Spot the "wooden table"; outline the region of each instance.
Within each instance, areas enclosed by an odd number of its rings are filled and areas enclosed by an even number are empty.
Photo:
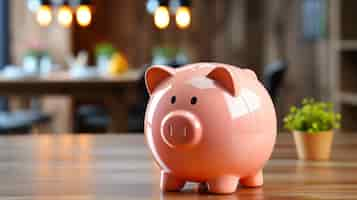
[[[143,74],[142,68],[137,70],[132,70],[122,75],[115,77],[108,77],[110,76],[88,79],[80,79],[71,77],[68,72],[55,72],[46,77],[26,79],[8,79],[0,77],[0,96],[37,96],[60,95],[65,95],[77,98],[96,99],[102,100],[109,108],[111,119],[109,130],[112,132],[123,132],[127,131],[128,104],[130,103],[128,99],[128,92],[133,91],[133,90]]]
[[[153,162],[148,150],[145,145],[143,135],[120,135],[116,134],[102,135],[88,135],[54,134],[50,135],[0,136],[0,199],[43,199],[47,200],[62,199],[90,200],[95,199],[126,199],[130,200],[147,199],[226,199],[230,200],[249,199],[357,199],[357,135],[337,135],[335,140],[332,161],[328,162],[304,162],[296,160],[295,151],[291,135],[287,134],[281,134],[278,139],[278,143],[274,152],[273,157],[264,170],[265,184],[262,188],[238,188],[236,193],[232,195],[219,196],[206,194],[198,194],[194,186],[190,183],[182,193],[168,193],[162,194],[159,190],[159,171]]]

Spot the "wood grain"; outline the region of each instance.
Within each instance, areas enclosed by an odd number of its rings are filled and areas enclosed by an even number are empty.
[[[8,79],[0,76],[0,95],[28,96],[41,95],[67,95],[82,96],[93,97],[103,95],[116,95],[115,91],[121,91],[129,86],[136,85],[143,75],[145,69],[141,68],[139,69],[131,70],[119,76],[100,76],[102,77],[84,79],[72,77],[68,71],[53,72],[47,76],[43,77],[24,79]],[[90,91],[95,92],[95,95]]]
[[[2,184],[0,188],[0,199],[7,199],[112,199],[233,199],[348,199],[357,199],[357,179],[355,175],[357,171],[357,137],[353,134],[338,134],[335,139],[332,160],[328,162],[309,162],[297,161],[291,134],[280,134],[272,159],[264,169],[265,185],[261,188],[252,189],[239,187],[233,195],[218,195],[200,194],[196,192],[196,188],[194,184],[187,185],[182,193],[168,193],[162,194],[159,190],[159,171],[153,161],[145,144],[143,135],[125,135],[121,134],[97,135],[81,135],[60,134],[54,135],[5,136],[0,138],[0,179]]]

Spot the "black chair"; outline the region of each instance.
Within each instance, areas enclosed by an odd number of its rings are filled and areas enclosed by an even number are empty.
[[[74,131],[77,133],[83,132],[90,133],[102,133],[107,132],[108,126],[109,128],[110,119],[109,115],[107,111],[104,106],[88,104],[86,105],[80,105],[75,114],[75,120]]]
[[[17,114],[9,112],[0,112],[0,134],[10,134],[29,133],[31,130],[32,126],[31,122],[22,116],[17,115]]]
[[[16,134],[21,133],[29,133],[31,132],[33,127],[37,125],[48,123],[50,123],[52,119],[50,115],[42,112],[39,109],[33,108],[26,110],[13,111],[13,112],[9,111],[8,100],[6,97],[0,97],[0,134],[12,134],[12,133]]]
[[[0,134],[9,134],[30,133],[35,126],[37,125],[49,123],[51,122],[51,117],[47,114],[45,114],[39,111],[31,110],[20,110],[22,111],[18,111],[10,112],[4,111],[0,112]]]
[[[264,85],[268,91],[274,102],[275,103],[277,99],[279,90],[280,89],[285,75],[288,68],[288,66],[287,62],[283,61],[277,61],[277,62],[267,65],[264,70],[263,77],[263,81]]]

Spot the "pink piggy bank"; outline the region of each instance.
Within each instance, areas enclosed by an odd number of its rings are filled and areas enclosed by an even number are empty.
[[[150,97],[145,116],[145,134],[147,142],[155,160],[161,169],[161,179],[160,186],[163,191],[178,191],[183,188],[186,182],[197,182],[209,192],[222,194],[235,192],[238,184],[248,187],[257,187],[263,184],[262,168],[270,157],[275,143],[277,128],[276,116],[273,104],[269,95],[257,78],[253,71],[219,63],[195,63],[176,69],[164,66],[153,66],[148,69],[145,76],[147,89]]]

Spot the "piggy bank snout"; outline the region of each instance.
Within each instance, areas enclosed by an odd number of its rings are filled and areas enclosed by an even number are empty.
[[[191,147],[195,146],[200,142],[202,135],[202,130],[201,123],[195,115],[190,112],[181,110],[176,110],[178,111],[173,111],[167,114],[163,119],[161,125],[161,136],[163,140],[166,144],[172,148]]]

